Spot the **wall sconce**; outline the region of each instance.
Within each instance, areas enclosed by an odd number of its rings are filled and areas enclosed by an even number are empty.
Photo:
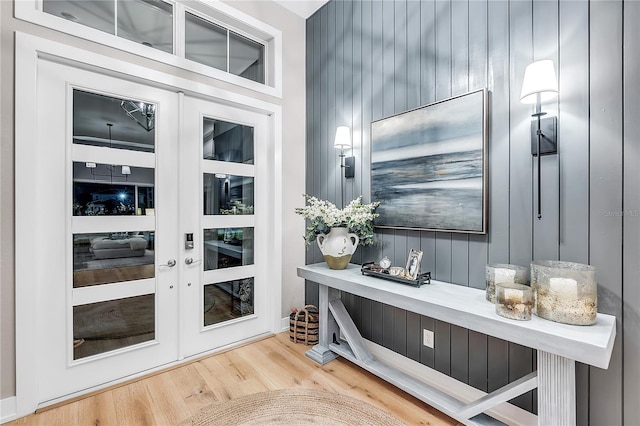
[[[339,156],[341,160],[341,170],[344,170],[344,178],[354,178],[355,174],[355,156],[345,157],[344,149],[353,147],[352,146],[351,136],[349,127],[345,126],[337,126],[334,142],[334,148],[341,150]],[[344,206],[344,180],[341,183],[341,193],[342,209]]]
[[[350,131],[349,127],[345,126],[338,126],[336,132],[334,143],[334,147],[341,150],[340,156],[341,158],[341,168],[344,169],[344,178],[354,178],[355,174],[355,156],[345,157],[344,152],[344,148],[351,148],[352,146]]]
[[[558,88],[553,61],[549,60],[539,60],[526,66],[520,100],[523,104],[536,104],[536,111],[531,115],[537,119],[531,122],[531,151],[533,156],[537,156],[538,214],[538,219],[541,219],[541,155],[557,154],[557,117],[540,118],[547,113],[541,111],[541,103],[553,99],[558,96]]]

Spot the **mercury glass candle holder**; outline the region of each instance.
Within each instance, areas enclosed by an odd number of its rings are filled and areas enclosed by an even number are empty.
[[[534,293],[532,288],[526,285],[511,283],[500,283],[496,284],[495,305],[495,309],[497,314],[506,318],[517,320],[530,320],[532,311],[534,306]]]
[[[574,325],[594,325],[597,320],[597,291],[596,270],[593,266],[570,262],[544,260],[531,262],[531,282],[536,294],[536,307],[534,313],[540,317],[557,322]]]
[[[490,264],[486,266],[486,300],[494,304],[495,301],[495,288],[496,284],[505,283],[513,283],[527,285],[528,283],[528,268],[517,265],[507,264]]]

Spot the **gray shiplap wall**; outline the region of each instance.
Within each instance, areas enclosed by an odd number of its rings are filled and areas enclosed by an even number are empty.
[[[345,183],[345,200],[369,194],[370,121],[486,86],[490,90],[489,185],[489,233],[485,236],[400,230],[379,230],[377,247],[357,249],[353,263],[389,256],[395,264],[404,264],[409,248],[424,250],[423,269],[431,271],[436,279],[484,289],[484,264],[506,262],[527,265],[533,259],[559,259],[593,264],[599,269],[600,311],[618,316],[618,336],[609,370],[577,366],[578,424],[633,424],[640,416],[640,322],[639,318],[640,292],[640,84],[637,76],[640,69],[640,1],[548,1],[450,0],[330,1],[307,21],[307,193],[340,203],[340,159],[331,144],[337,124],[352,127],[357,176]],[[529,349],[367,299],[344,294],[344,301],[364,337],[485,391],[491,391],[535,369],[535,353]],[[532,60],[551,58],[556,65],[561,96],[543,109],[558,116],[559,155],[543,157],[543,219],[535,219],[535,165],[529,150],[530,107],[519,102],[523,70]],[[512,402],[536,412],[536,392],[531,392]],[[421,337],[423,328],[435,330],[436,350],[423,347]],[[307,302],[317,303],[317,285],[306,283]],[[318,249],[312,246],[307,255],[307,264],[323,261]]]

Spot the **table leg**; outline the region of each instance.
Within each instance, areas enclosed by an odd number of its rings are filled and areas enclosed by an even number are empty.
[[[329,303],[331,300],[340,299],[340,291],[333,288],[330,288],[325,285],[319,284],[319,343],[306,352],[305,355],[318,363],[322,365],[338,357],[329,348],[329,344],[333,342],[334,335],[339,339],[339,328],[335,320],[329,310]]]
[[[571,426],[576,425],[576,400],[575,377],[575,360],[570,359],[543,351],[537,350],[538,376],[538,425]]]

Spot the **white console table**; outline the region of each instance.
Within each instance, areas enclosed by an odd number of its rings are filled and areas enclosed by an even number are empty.
[[[526,392],[538,387],[538,425],[575,425],[575,361],[606,369],[609,364],[616,333],[615,316],[598,314],[597,324],[590,326],[574,326],[552,322],[535,316],[529,321],[515,321],[498,316],[493,305],[485,300],[485,291],[433,280],[429,284],[418,288],[373,277],[361,275],[359,265],[350,265],[344,270],[331,270],[323,263],[298,267],[298,276],[319,284],[319,305],[320,318],[319,343],[307,352],[307,356],[322,365],[340,355],[465,424],[502,424],[483,412]],[[513,382],[471,403],[465,403],[375,359],[340,300],[342,291],[380,302],[535,349],[537,350],[537,371]],[[334,336],[342,336],[347,340],[334,343]]]

